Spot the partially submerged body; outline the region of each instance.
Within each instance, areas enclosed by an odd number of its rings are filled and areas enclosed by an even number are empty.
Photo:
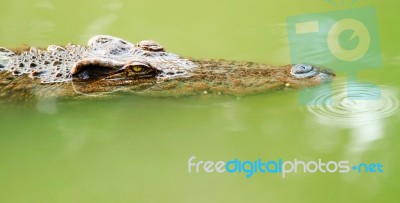
[[[30,50],[19,53],[0,47],[0,99],[15,100],[27,100],[39,98],[59,97],[63,98],[76,97],[83,98],[92,96],[109,95],[115,92],[125,92],[135,94],[153,96],[177,96],[201,94],[214,94],[243,95],[255,94],[278,89],[288,86],[295,88],[318,85],[326,81],[330,81],[335,75],[330,71],[303,64],[281,66],[280,67],[248,62],[241,62],[222,60],[199,60],[184,58],[165,51],[162,46],[153,41],[142,41],[135,45],[121,39],[109,36],[101,35],[90,39],[87,46],[73,45],[68,45],[64,47],[51,45],[45,50],[30,48]]]

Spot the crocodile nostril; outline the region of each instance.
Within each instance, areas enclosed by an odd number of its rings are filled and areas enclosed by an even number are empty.
[[[302,74],[300,73],[305,73],[309,72],[313,70],[313,67],[308,65],[309,66],[304,65],[300,65],[300,67],[294,71],[296,72],[294,73]]]
[[[291,70],[291,74],[297,78],[304,78],[311,77],[317,74],[313,66],[305,64],[297,64],[293,66],[292,66]]]

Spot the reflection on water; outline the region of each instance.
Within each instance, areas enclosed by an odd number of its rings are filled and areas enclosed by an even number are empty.
[[[47,19],[41,16],[38,16],[30,21],[29,30],[29,35],[31,39],[38,43],[45,44],[46,44],[51,35],[55,30],[55,24],[51,19]],[[55,9],[53,2],[46,0],[40,0],[35,3],[36,8],[37,7],[38,12],[47,12]]]
[[[322,89],[312,103],[319,104],[325,104],[323,105],[310,105],[307,107],[309,112],[316,116],[318,122],[325,124],[346,127],[355,127],[379,121],[380,119],[388,117],[396,113],[399,107],[399,102],[394,92],[389,87],[383,86],[379,86],[379,90],[368,84],[358,83],[354,82],[338,81],[340,83],[334,84],[331,91],[327,89]]]
[[[395,114],[399,108],[399,101],[395,93],[391,88],[384,86],[374,86],[370,84],[359,83],[351,81],[339,80],[338,83],[333,85],[332,89],[325,89],[326,91],[321,90],[316,98],[315,96],[313,103],[324,105],[311,105],[307,107],[309,112],[316,116],[316,120],[323,124],[347,128],[351,129],[350,138],[345,155],[348,159],[350,157],[355,160],[362,160],[361,156],[378,140],[382,138],[384,134],[383,119]]]
[[[109,26],[116,21],[117,17],[115,14],[111,14],[103,16],[102,16],[97,19],[88,26],[84,34],[82,35],[81,40],[83,41],[87,40],[91,37],[97,34],[100,34],[105,33],[108,27]]]
[[[86,31],[81,36],[81,41],[85,41],[94,35],[102,34],[106,33],[106,32],[112,24],[116,21],[118,17],[117,15],[117,11],[121,9],[122,5],[122,3],[118,0],[115,0],[111,1],[103,7],[104,11],[105,12],[100,12],[98,17],[97,18],[97,19],[90,23],[86,29]],[[105,16],[104,13],[108,13]]]
[[[54,9],[55,7],[52,1],[50,0],[39,0],[36,4],[36,5],[38,8],[49,9]]]

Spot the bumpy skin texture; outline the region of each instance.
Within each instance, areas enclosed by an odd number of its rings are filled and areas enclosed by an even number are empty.
[[[133,44],[127,41],[111,36],[99,35],[91,38],[86,46],[74,45],[68,45],[64,47],[52,45],[45,50],[33,48],[20,53],[0,47],[0,100],[22,101],[49,98],[89,98],[110,95],[115,92],[126,92],[134,94],[150,96],[177,96],[203,94],[216,94],[243,95],[254,94],[277,89],[287,86],[297,88],[317,85],[332,79],[334,75],[331,71],[306,65],[288,65],[280,67],[248,62],[241,62],[222,60],[199,60],[180,57],[172,53],[166,52],[162,46],[154,41],[148,40]]]
[[[294,88],[310,86],[316,85],[321,83],[321,81],[318,77],[310,78],[303,80],[299,80],[292,76],[290,74],[291,65],[283,66],[279,67],[256,63],[248,62],[242,62],[222,60],[193,60],[192,61],[200,68],[194,69],[190,77],[184,77],[166,81],[153,86],[139,93],[141,94],[150,95],[162,95],[171,96],[175,95],[212,94],[226,94],[240,96],[260,93],[280,89],[286,86],[290,86]]]

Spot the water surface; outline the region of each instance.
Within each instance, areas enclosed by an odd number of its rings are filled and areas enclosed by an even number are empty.
[[[185,56],[200,58],[220,58],[278,64],[291,63],[285,22],[288,16],[367,6],[376,7],[383,64],[378,68],[367,69],[359,72],[353,93],[357,98],[349,97],[346,87],[349,82],[346,72],[338,72],[339,81],[332,83],[333,94],[322,91],[316,99],[330,105],[303,106],[299,90],[284,90],[267,94],[239,98],[233,97],[147,98],[132,96],[111,100],[86,102],[42,101],[30,107],[4,106],[0,107],[0,202],[220,202],[398,202],[400,189],[399,138],[399,94],[400,57],[398,49],[398,2],[365,0],[354,3],[335,6],[324,1],[228,1],[150,1],[104,0],[84,1],[20,0],[16,1],[4,0],[0,8],[0,46],[12,47],[27,44],[44,48],[49,44],[85,43],[94,34],[114,35],[135,42],[145,39],[155,39],[165,46],[167,50]],[[286,179],[277,174],[257,174],[247,179],[243,173],[229,174],[188,173],[188,158],[194,155],[199,160],[228,160],[236,158],[244,160],[268,159],[305,160],[347,160],[358,163],[381,162],[384,166],[384,173],[289,174]],[[379,93],[372,92],[358,83],[369,83],[381,88]]]

